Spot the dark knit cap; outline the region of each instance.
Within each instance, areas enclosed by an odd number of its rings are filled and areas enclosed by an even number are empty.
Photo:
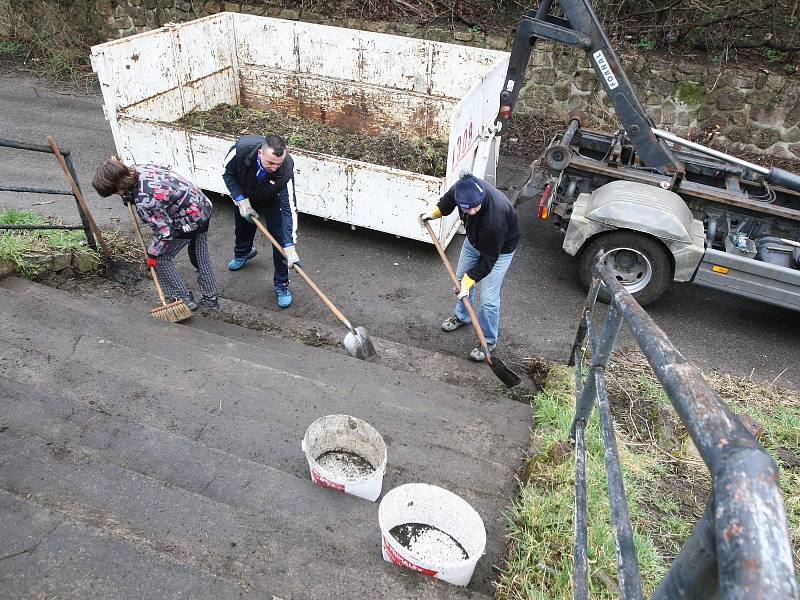
[[[483,183],[470,173],[466,172],[462,172],[458,181],[454,184],[453,189],[455,199],[458,205],[462,209],[468,209],[473,208],[479,205],[484,201],[485,195]]]

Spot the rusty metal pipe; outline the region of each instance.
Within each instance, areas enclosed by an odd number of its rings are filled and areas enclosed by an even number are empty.
[[[795,576],[785,512],[778,484],[778,471],[769,454],[744,427],[694,365],[689,363],[632,297],[602,264],[597,264],[602,280],[613,299],[612,306],[618,307],[686,428],[713,478],[715,509],[716,550],[723,598],[729,599],[780,598],[798,599],[798,586]]]

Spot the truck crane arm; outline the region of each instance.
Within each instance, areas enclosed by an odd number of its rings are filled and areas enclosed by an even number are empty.
[[[514,40],[505,81],[500,96],[500,107],[495,123],[496,135],[502,135],[517,99],[533,47],[540,38],[583,49],[586,55],[613,106],[625,132],[635,149],[638,157],[643,164],[673,178],[673,188],[685,174],[685,165],[665,142],[670,141],[685,146],[693,144],[674,136],[670,137],[657,129],[638,99],[597,17],[588,0],[558,0],[566,20],[549,14],[554,0],[542,0],[536,11],[530,11],[520,19]],[[777,168],[766,168],[746,163],[746,166],[763,175],[765,181],[800,193],[800,175]],[[743,163],[734,158],[694,144],[696,150],[736,164]],[[567,149],[576,127],[570,126],[564,136],[560,145]]]
[[[520,19],[513,45],[505,82],[501,94],[496,126],[502,132],[506,125],[519,93],[532,48],[539,38],[546,39],[582,49],[586,54],[603,88],[611,101],[622,124],[644,164],[671,176],[684,171],[683,165],[667,145],[653,134],[654,124],[640,103],[601,25],[588,0],[558,0],[566,19],[549,15],[553,0],[542,0],[537,10],[530,12]]]

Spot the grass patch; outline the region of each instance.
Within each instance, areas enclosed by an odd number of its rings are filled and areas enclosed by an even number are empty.
[[[279,111],[249,108],[238,105],[221,104],[207,111],[192,111],[175,122],[178,126],[208,132],[239,135],[272,132],[284,137],[288,145],[300,149],[352,159],[437,177],[444,177],[446,173],[447,141],[433,138],[405,137],[391,131],[383,131],[377,134],[353,133],[320,121],[288,115]]]
[[[18,41],[10,39],[0,39],[0,56],[4,55],[8,56],[8,55],[12,56],[17,55],[22,51],[23,47],[22,43]]]
[[[0,260],[6,260],[13,263],[17,272],[24,277],[34,279],[46,269],[46,262],[43,258],[59,253],[77,255],[97,255],[88,246],[82,230],[0,230]],[[14,209],[3,209],[0,213],[0,224],[18,225],[23,224],[47,224],[44,218],[33,212]]]
[[[496,600],[527,599],[567,600],[572,598],[571,574],[572,567],[574,491],[574,462],[568,458],[562,461],[554,457],[554,449],[567,438],[574,410],[573,370],[563,366],[553,366],[545,381],[545,389],[531,400],[536,424],[534,449],[528,458],[519,496],[512,505],[510,517],[509,552],[495,595]],[[590,588],[592,598],[612,598],[617,596],[615,554],[598,420],[595,415],[586,429],[586,462],[588,503]],[[635,531],[635,540],[646,593],[651,593],[667,567],[644,528],[637,524],[644,512],[641,506],[643,496],[647,495],[660,470],[656,457],[631,451],[620,436],[618,440],[626,491]]]
[[[710,487],[709,475],[677,419],[666,396],[640,352],[616,353],[608,369],[608,382],[623,473],[645,596],[651,595],[704,511]],[[574,370],[557,364],[549,369],[542,391],[530,399],[535,423],[527,464],[520,478],[520,491],[509,512],[508,554],[497,585],[495,600],[570,599],[573,552],[574,471],[571,447],[565,445],[574,412]],[[782,469],[780,478],[797,570],[800,571],[800,439],[800,393],[746,379],[738,379],[722,373],[710,372],[703,374],[734,412],[747,414],[764,426],[764,433],[758,438]],[[614,543],[610,520],[598,414],[596,409],[586,430],[590,594],[592,598],[618,598]],[[664,439],[663,430],[671,419],[673,428]],[[669,440],[676,442],[667,448]]]

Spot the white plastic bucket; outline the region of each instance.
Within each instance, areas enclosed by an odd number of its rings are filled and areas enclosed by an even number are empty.
[[[380,496],[387,462],[386,446],[380,434],[371,425],[360,419],[346,415],[328,415],[318,419],[309,426],[302,441],[301,447],[307,458],[312,479],[316,484],[374,501]],[[343,451],[357,454],[372,465],[375,470],[365,475],[360,474],[349,476],[334,472],[321,465],[317,459],[325,453],[331,451]]]
[[[460,586],[468,585],[478,561],[485,551],[486,535],[483,520],[471,505],[455,494],[437,486],[421,483],[400,485],[387,493],[380,503],[378,516],[382,537],[382,551],[384,560]],[[425,556],[402,545],[390,532],[395,526],[416,523],[432,526],[449,535],[459,543],[469,556],[464,559],[442,562],[435,557]]]

